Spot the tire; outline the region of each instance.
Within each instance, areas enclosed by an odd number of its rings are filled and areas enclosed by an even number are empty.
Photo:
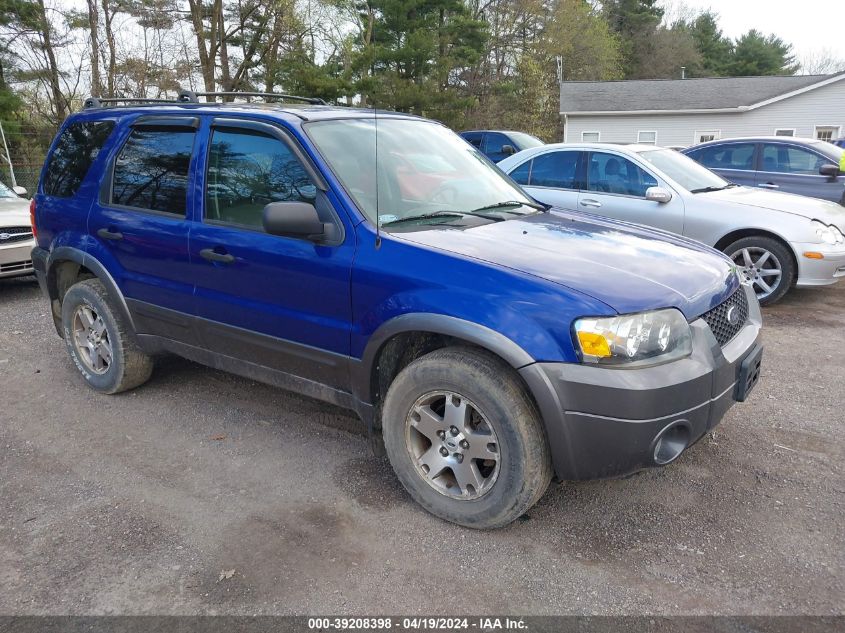
[[[523,514],[539,500],[549,485],[552,475],[550,452],[537,410],[511,368],[497,358],[480,350],[460,347],[438,350],[416,360],[401,371],[388,389],[383,406],[382,429],[387,455],[400,481],[415,501],[435,516],[466,527],[485,529],[505,526]],[[453,423],[462,425],[457,436],[449,430]]]
[[[778,240],[764,236],[750,236],[736,241],[725,248],[724,252],[737,264],[746,280],[751,282],[761,305],[771,305],[782,299],[796,281],[797,267],[792,253],[788,247]],[[780,271],[777,277],[770,272],[776,269]],[[756,266],[764,258],[764,266]],[[749,260],[753,266],[748,266]],[[766,290],[767,285],[771,290]]]
[[[71,286],[63,298],[61,315],[64,338],[70,357],[90,387],[105,394],[114,394],[137,387],[149,379],[153,366],[152,359],[139,348],[122,314],[115,307],[105,288],[98,279],[87,279]]]

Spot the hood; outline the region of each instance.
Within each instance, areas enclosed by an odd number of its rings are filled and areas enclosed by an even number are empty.
[[[689,319],[696,318],[725,300],[740,285],[733,263],[721,254],[700,243],[667,233],[586,214],[555,209],[552,213],[543,213],[463,230],[439,229],[400,234],[401,239],[466,256],[540,277],[598,299],[621,314],[675,306]]]
[[[30,226],[29,208],[30,202],[24,199],[0,198],[0,227],[21,226]]]
[[[732,187],[725,190],[696,194],[710,200],[717,200],[735,204],[741,204],[758,208],[781,212],[822,221],[827,224],[833,224],[845,231],[845,208],[839,204],[826,200],[782,192],[770,191],[748,187]]]

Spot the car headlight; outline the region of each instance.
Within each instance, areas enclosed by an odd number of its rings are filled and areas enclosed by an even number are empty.
[[[690,327],[681,312],[676,309],[665,309],[656,311],[602,318],[580,318],[574,322],[574,332],[581,354],[582,362],[591,364],[624,366],[631,367],[658,364],[685,357],[691,353],[692,345]]]
[[[845,243],[845,236],[837,226],[833,225],[827,225],[818,220],[812,220],[812,224],[816,234],[824,243],[831,245],[841,244]]]

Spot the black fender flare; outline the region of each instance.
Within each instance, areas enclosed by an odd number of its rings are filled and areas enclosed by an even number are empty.
[[[66,246],[60,246],[50,252],[46,265],[46,286],[51,300],[58,300],[58,289],[56,275],[56,264],[66,261],[70,261],[76,263],[90,271],[104,286],[117,307],[129,324],[134,334],[135,328],[133,319],[124,296],[113,277],[100,261],[78,248]]]
[[[352,379],[353,393],[364,402],[369,402],[372,391],[372,382],[373,370],[380,351],[389,340],[398,334],[416,332],[444,335],[454,337],[476,345],[502,358],[516,370],[536,362],[528,353],[515,342],[501,333],[480,324],[447,315],[432,313],[408,313],[393,318],[380,325],[370,337],[362,356],[358,370],[353,373]]]

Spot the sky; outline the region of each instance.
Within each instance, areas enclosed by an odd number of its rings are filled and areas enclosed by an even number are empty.
[[[689,9],[711,9],[720,16],[720,25],[725,35],[734,38],[753,28],[766,34],[774,34],[793,45],[795,55],[800,60],[806,56],[818,55],[825,52],[839,59],[845,59],[845,1],[841,0],[668,0],[663,3],[670,12],[685,6]]]

